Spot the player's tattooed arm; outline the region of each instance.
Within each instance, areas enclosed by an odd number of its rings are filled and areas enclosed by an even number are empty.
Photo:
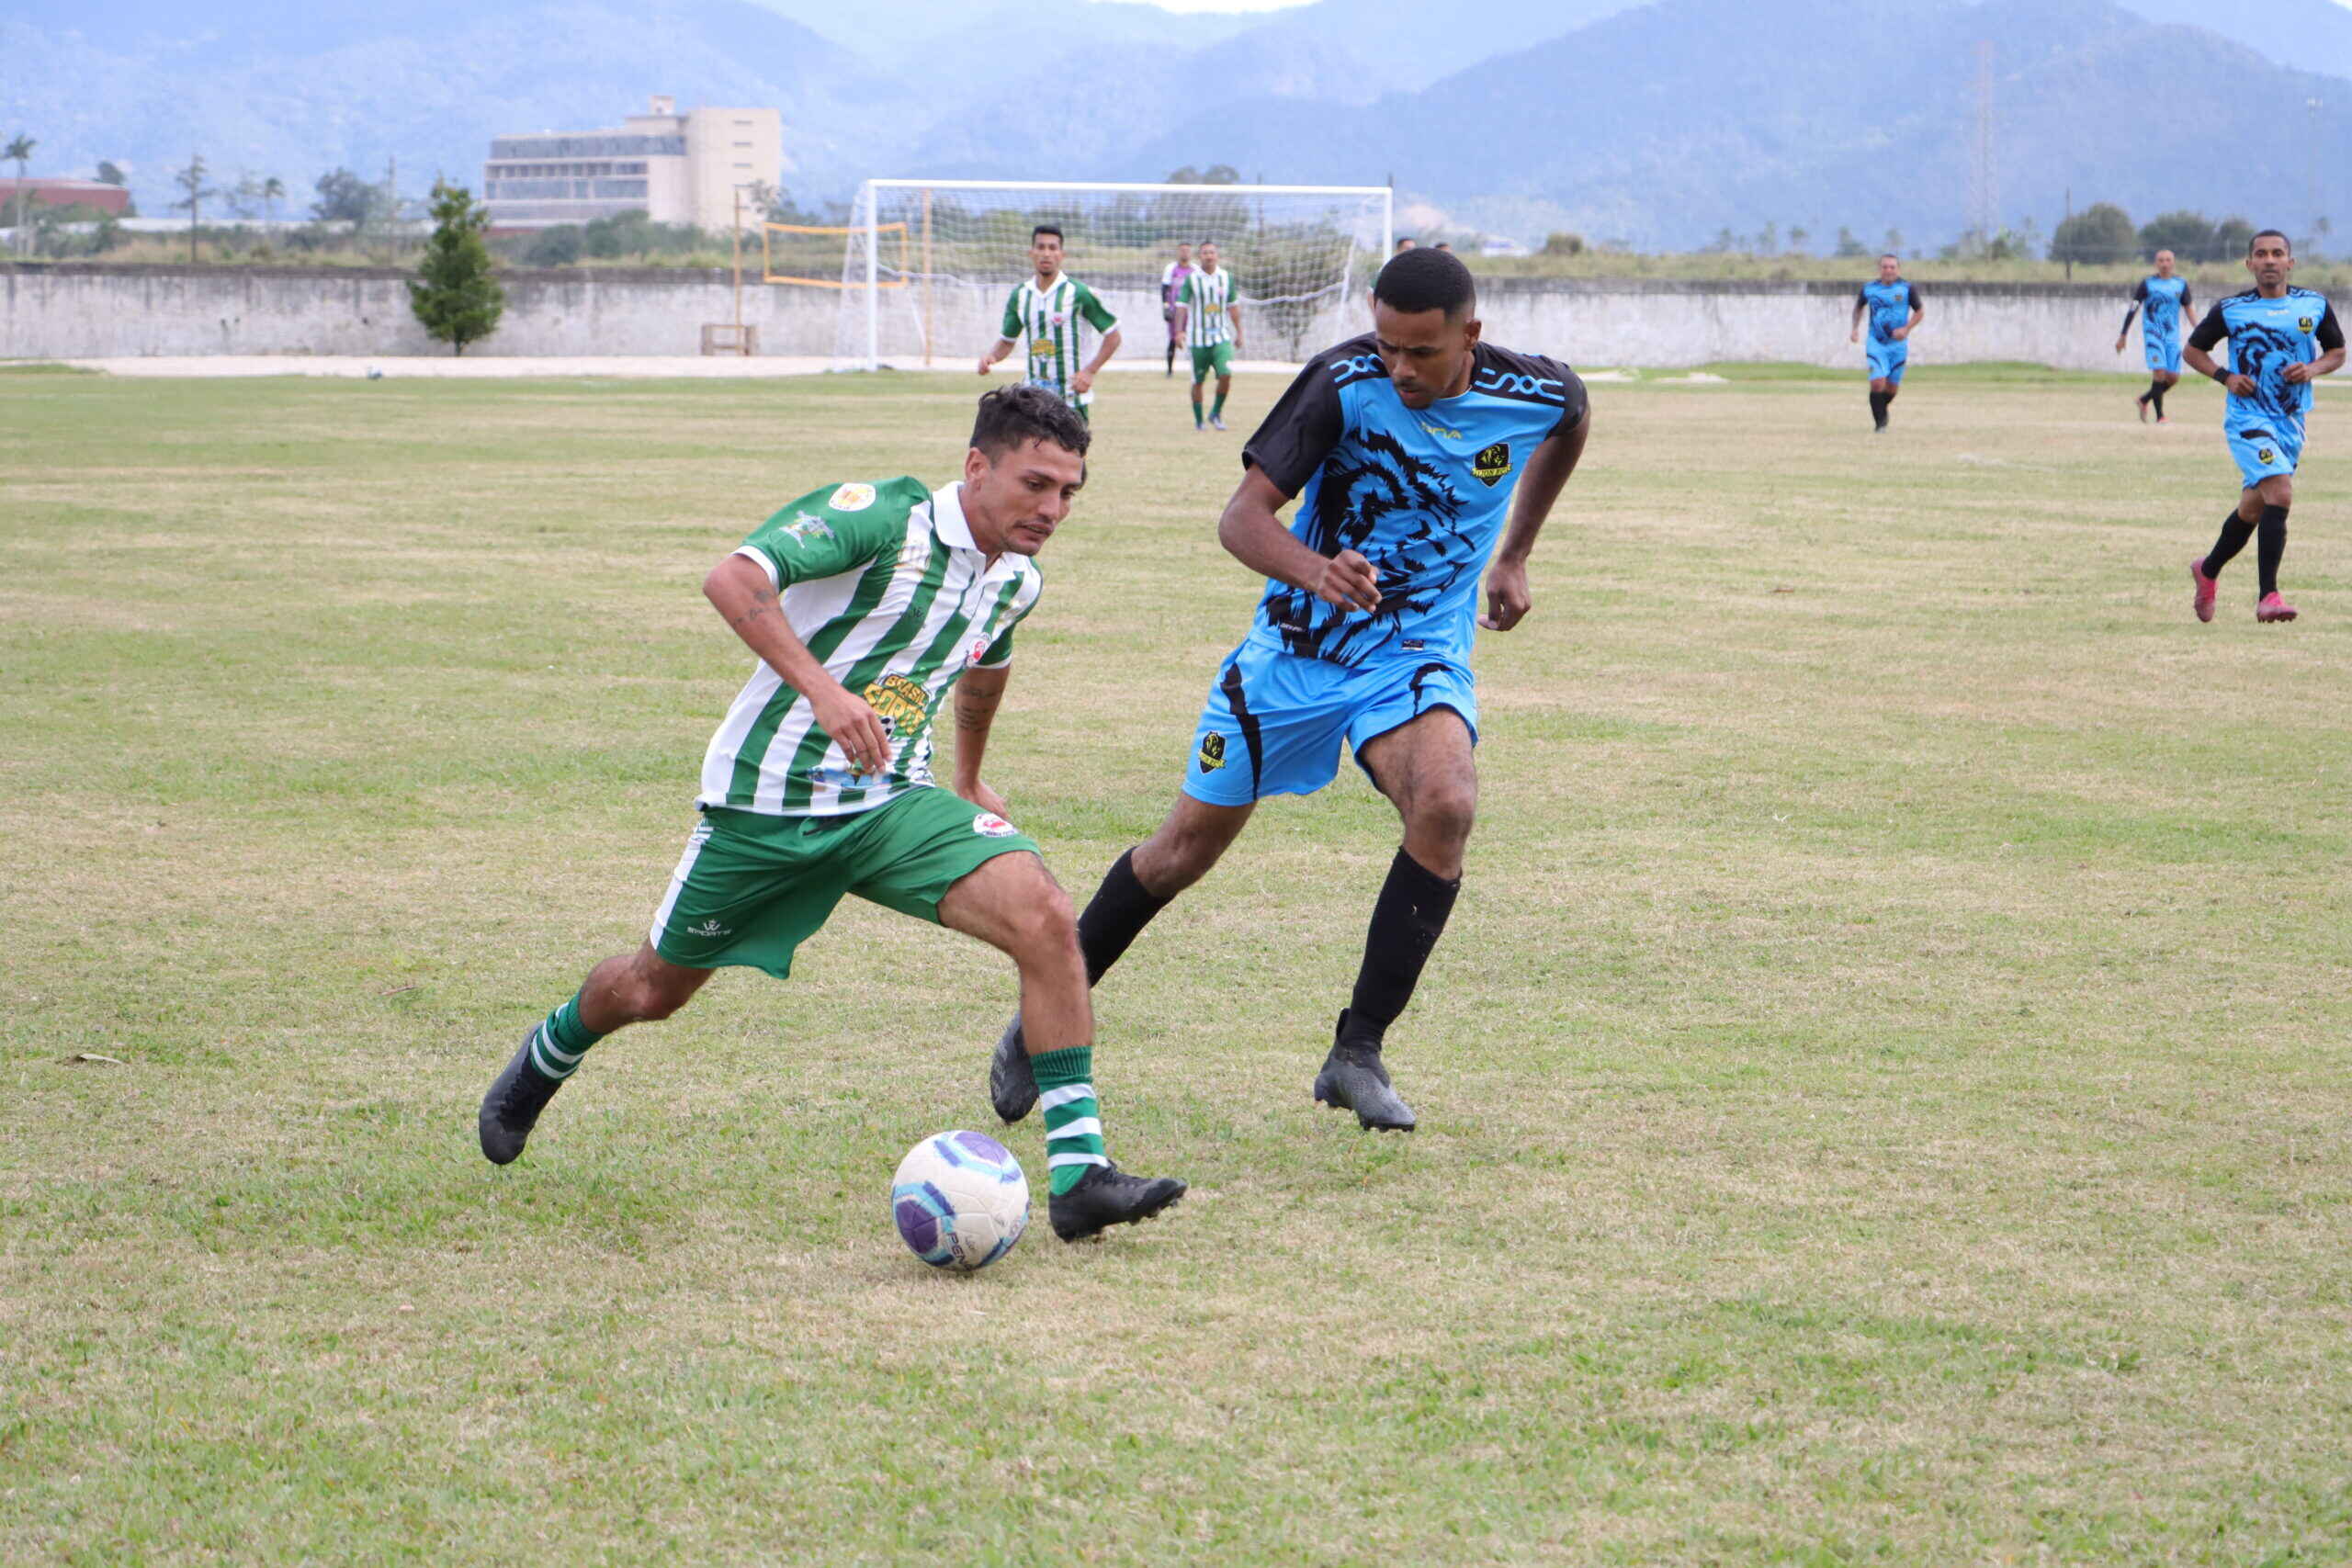
[[[1003,815],[1008,811],[1004,798],[980,780],[979,770],[989,735],[1011,673],[1011,664],[967,670],[957,679],[955,688],[956,731],[955,793],[983,809]]]
[[[792,628],[776,602],[776,588],[762,567],[741,554],[730,554],[707,575],[703,591],[713,606],[747,647],[808,702],[820,726],[840,745],[852,766],[861,773],[881,773],[893,750],[878,715],[865,699],[847,690],[824,668]]]
[[[1220,545],[1258,574],[1274,579],[1340,608],[1369,612],[1379,607],[1381,595],[1376,572],[1365,557],[1352,549],[1341,549],[1328,558],[1300,541],[1282,524],[1276,513],[1291,500],[1261,468],[1252,464],[1225,509],[1217,527]]]
[[[1514,491],[1510,520],[1486,580],[1487,611],[1478,618],[1482,628],[1501,631],[1512,629],[1532,608],[1526,563],[1550,512],[1583,455],[1592,420],[1589,407],[1574,425],[1555,432],[1534,449]]]

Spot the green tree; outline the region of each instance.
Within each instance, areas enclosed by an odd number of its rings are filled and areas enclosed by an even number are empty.
[[[2243,258],[2248,252],[2256,231],[2255,226],[2244,217],[2233,215],[2222,220],[2215,226],[2212,238],[2213,252],[2219,259],[2232,260]]]
[[[355,231],[363,229],[382,211],[385,202],[385,188],[367,181],[349,169],[338,167],[319,177],[314,186],[318,199],[312,203],[312,216],[319,222],[350,222]]]
[[[558,224],[541,231],[534,236],[523,253],[522,259],[526,265],[537,267],[567,266],[577,263],[584,252],[582,226],[571,224]]]
[[[0,159],[15,162],[17,166],[17,213],[16,226],[18,245],[22,246],[25,239],[28,197],[28,171],[29,157],[39,143],[28,134],[19,131],[0,152]]]
[[[191,164],[173,175],[174,181],[186,194],[172,205],[175,209],[185,209],[189,212],[189,259],[192,264],[198,258],[197,251],[201,201],[220,194],[218,190],[204,184],[208,172],[201,153],[192,154]]]
[[[1802,225],[1792,225],[1788,231],[1788,242],[1790,249],[1794,253],[1804,254],[1810,236],[1809,231]]]
[[[1899,229],[1891,227],[1886,231],[1883,243],[1883,254],[1901,254],[1904,249],[1904,238]]]
[[[2195,262],[2213,260],[2214,225],[2199,212],[2179,209],[2161,214],[2140,228],[2138,237],[2141,254],[2152,260],[2157,251],[2168,249],[2184,260]]]
[[[466,344],[488,337],[495,329],[504,305],[503,290],[495,276],[492,259],[484,238],[490,218],[485,209],[475,203],[469,189],[436,180],[428,207],[435,226],[424,250],[416,278],[408,284],[413,313],[433,338],[452,344],[454,354],[461,355]]]
[[[1542,248],[1542,254],[1548,255],[1579,255],[1587,249],[1583,235],[1570,231],[1555,231],[1548,234]]]
[[[280,179],[273,175],[263,181],[260,193],[264,203],[266,219],[275,224],[275,204],[286,196],[286,187]]]
[[[2068,263],[2101,263],[2123,260],[2136,254],[2140,236],[2125,210],[2111,203],[2099,202],[2062,220],[2052,237],[2049,259]]]
[[[1836,242],[1834,254],[1839,257],[1850,258],[1864,257],[1869,254],[1867,248],[1847,226],[1840,226]]]
[[[127,176],[120,167],[109,160],[100,160],[96,166],[96,178],[101,183],[120,186],[127,186]]]

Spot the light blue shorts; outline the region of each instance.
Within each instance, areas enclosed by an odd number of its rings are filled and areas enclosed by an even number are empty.
[[[2183,340],[2179,333],[2149,333],[2143,327],[2143,348],[2146,367],[2152,372],[2163,372],[2177,376],[2181,370]]]
[[[1460,716],[1476,742],[1477,718],[1474,676],[1465,666],[1420,655],[1405,655],[1354,669],[1246,641],[1222,665],[1197,728],[1183,785],[1184,793],[1209,805],[1241,806],[1275,794],[1311,795],[1335,779],[1342,743],[1354,751],[1361,766],[1363,747],[1434,708],[1451,708]]]
[[[2224,428],[2229,448],[2241,471],[2243,488],[2251,489],[2268,478],[2294,475],[2304,442],[2304,429],[2300,422],[2257,418],[2249,420],[2243,425],[2232,424]]]
[[[1908,348],[1907,342],[1881,343],[1875,340],[1869,340],[1866,344],[1870,378],[1875,380],[1883,379],[1897,387],[1901,384],[1907,364]]]

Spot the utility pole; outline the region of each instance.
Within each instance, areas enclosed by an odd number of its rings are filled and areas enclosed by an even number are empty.
[[[1981,248],[1989,249],[1997,226],[1997,192],[1994,156],[1993,41],[1984,38],[1976,44],[1977,66],[1974,98],[1974,118],[1970,176],[1971,221]]]

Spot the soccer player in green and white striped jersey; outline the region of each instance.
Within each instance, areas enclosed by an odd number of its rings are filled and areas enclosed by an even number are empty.
[[[816,932],[847,893],[977,937],[1013,957],[1040,1085],[1050,1086],[1046,1145],[1052,1226],[1067,1241],[1151,1215],[1183,1195],[1182,1181],[1127,1176],[1106,1158],[1091,1071],[1092,1014],[1069,901],[978,772],[1010,671],[1014,627],[1036,603],[1043,581],[1033,559],[1066,516],[1084,479],[1087,426],[1056,397],[1025,386],[984,395],[960,481],[933,492],[912,478],[825,486],[782,508],[707,575],[705,595],[761,661],[708,745],[697,804],[702,813],[641,947],[595,965],[576,995],[533,1029],[485,1096],[477,1120],[484,1156],[502,1166],[519,1156],[541,1111],[596,1042],[628,1024],[669,1018],[721,966],[752,965],[786,979],[797,947]],[[957,732],[954,792],[937,786],[930,770],[933,718],[953,689]]]
[[[1062,274],[1063,233],[1057,226],[1041,223],[1033,230],[1030,257],[1035,276],[1013,288],[1005,306],[1000,337],[980,358],[978,371],[984,376],[1013,348],[1016,338],[1027,339],[1026,381],[1059,396],[1085,417],[1090,417],[1093,380],[1123,342],[1115,316],[1086,285]],[[1094,355],[1081,364],[1084,332],[1089,326],[1102,335]]]
[[[1208,415],[1208,424],[1219,432],[1226,430],[1221,414],[1230,389],[1232,359],[1241,345],[1240,306],[1234,297],[1232,273],[1221,266],[1218,245],[1210,239],[1199,246],[1199,264],[1179,288],[1176,300],[1177,324],[1191,349],[1193,371],[1190,397],[1197,432],[1203,425],[1203,380],[1214,370],[1217,380],[1215,408]]]

